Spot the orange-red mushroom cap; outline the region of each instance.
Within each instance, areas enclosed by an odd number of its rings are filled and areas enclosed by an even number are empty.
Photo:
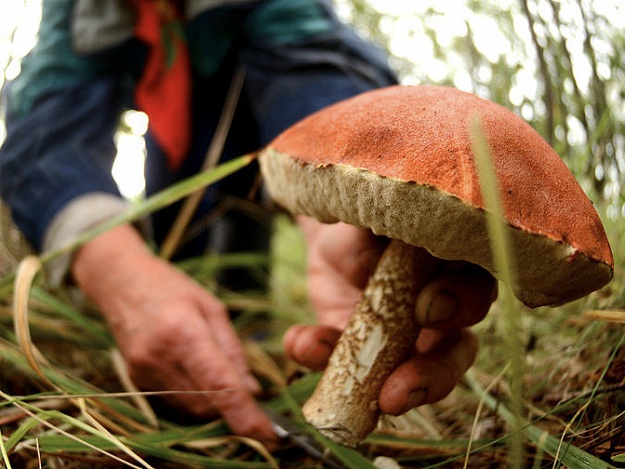
[[[325,222],[343,221],[426,249],[437,257],[450,260],[464,260],[480,265],[495,274],[486,224],[484,207],[469,128],[471,119],[479,117],[488,142],[501,194],[501,199],[516,267],[518,284],[514,288],[518,298],[530,307],[560,304],[582,297],[606,284],[612,278],[613,258],[603,226],[592,204],[562,160],[535,130],[512,112],[492,102],[455,89],[435,86],[394,86],[368,92],[326,108],[293,125],[279,136],[261,153],[260,159],[269,194],[281,205],[294,214],[307,214]]]

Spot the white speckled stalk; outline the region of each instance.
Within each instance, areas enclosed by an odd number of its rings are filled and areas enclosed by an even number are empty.
[[[379,417],[378,396],[384,382],[392,370],[405,360],[413,348],[419,331],[415,321],[414,308],[418,292],[433,275],[440,261],[424,250],[393,239],[385,251],[358,304],[330,359],[329,364],[314,393],[304,406],[303,413],[307,420],[325,435],[343,445],[354,447],[375,429]]]

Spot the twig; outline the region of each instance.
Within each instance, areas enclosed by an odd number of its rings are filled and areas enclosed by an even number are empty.
[[[565,394],[552,393],[545,396],[545,400],[548,402],[564,402],[576,400],[585,398],[599,394],[606,394],[622,390],[625,390],[625,382],[619,383],[577,393],[573,392],[569,392]]]
[[[202,167],[202,171],[206,171],[213,168],[218,162],[223,150],[243,85],[246,71],[242,68],[237,68],[235,72],[215,132],[206,154],[205,160]],[[205,192],[205,187],[190,195],[184,202],[171,228],[162,244],[160,255],[167,260],[175,253],[179,246],[184,233],[197,209]]]
[[[597,320],[614,323],[625,324],[625,310],[587,310],[583,312],[584,317],[592,319]]]
[[[532,15],[529,8],[528,0],[520,0],[522,10],[528,22],[529,31],[537,54],[539,65],[539,69],[545,89],[543,94],[546,110],[546,128],[544,134],[548,143],[552,146],[554,138],[554,117],[553,112],[554,108],[553,101],[553,87],[547,59],[545,55],[545,49],[541,46],[540,41],[534,29],[534,22],[537,20]]]

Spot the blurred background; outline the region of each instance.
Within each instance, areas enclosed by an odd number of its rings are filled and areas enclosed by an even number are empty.
[[[372,38],[390,53],[392,64],[405,84],[427,83],[453,86],[495,101],[515,111],[534,126],[564,159],[593,200],[606,203],[606,214],[612,218],[625,215],[625,190],[622,176],[625,171],[625,66],[625,4],[619,0],[501,0],[485,2],[473,0],[334,0],[339,14],[355,26],[362,35]],[[0,87],[19,74],[21,58],[34,46],[41,13],[39,0],[3,0],[0,22]],[[115,171],[125,194],[132,197],[140,193],[143,187],[137,177],[141,170],[141,142],[134,137],[144,133],[147,121],[141,113],[131,113],[125,116],[118,141],[123,161]],[[5,130],[0,123],[0,142]]]

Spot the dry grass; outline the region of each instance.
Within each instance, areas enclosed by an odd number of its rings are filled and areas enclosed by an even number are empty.
[[[123,374],[113,365],[111,340],[97,312],[84,303],[76,302],[76,292],[69,290],[51,293],[41,278],[36,277],[27,308],[30,341],[20,349],[14,333],[10,294],[0,294],[0,427],[2,434],[1,461],[12,467],[110,468],[115,467],[319,467],[318,463],[298,449],[286,444],[272,456],[253,442],[231,436],[222,422],[173,422],[154,396],[146,396],[124,386]],[[561,308],[544,308],[530,312],[517,305],[520,314],[517,335],[522,345],[521,402],[522,423],[520,434],[523,467],[625,467],[625,353],[623,325],[583,314],[587,311],[621,310],[624,306],[623,250],[615,240],[624,239],[625,221],[605,220],[615,251],[617,269],[614,281],[599,293]],[[508,340],[503,327],[507,297],[497,301],[487,319],[476,328],[483,344],[477,362],[465,380],[443,402],[415,410],[400,418],[385,419],[380,429],[358,451],[371,461],[380,456],[391,457],[403,467],[509,467],[509,443],[512,436],[509,375],[504,372],[508,362]],[[244,310],[235,322],[242,337],[250,339],[249,359],[265,387],[264,403],[281,412],[292,406],[289,396],[300,403],[312,389],[315,380],[301,379],[305,372],[286,360],[281,351],[280,335],[292,323],[313,320],[306,299],[302,238],[288,220],[279,217],[272,252],[273,273],[269,295],[223,293],[224,300]],[[238,263],[249,266],[267,261],[262,257],[201,258],[182,265],[203,284],[212,285],[214,273],[223,265]],[[23,251],[15,242],[20,239],[2,218],[1,263],[4,275],[13,271]],[[41,370],[41,377],[27,360],[29,351]],[[156,421],[146,405],[157,413]],[[363,467],[359,461],[349,467]]]

